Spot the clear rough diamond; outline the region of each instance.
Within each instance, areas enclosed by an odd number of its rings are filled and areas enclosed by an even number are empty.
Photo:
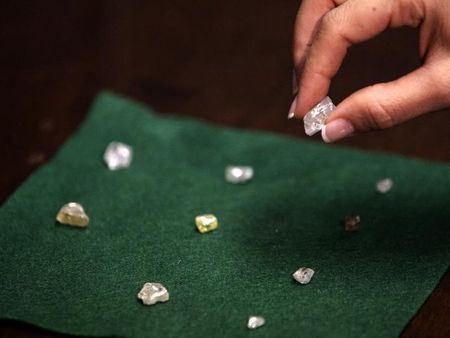
[[[259,316],[252,316],[250,317],[249,317],[247,325],[248,329],[255,329],[260,327],[264,325],[265,324],[265,320],[263,317]]]
[[[359,231],[360,228],[360,224],[361,220],[359,215],[352,215],[350,216],[346,216],[344,219],[344,225],[345,231],[350,232]]]
[[[328,96],[327,96],[307,113],[303,118],[305,131],[307,135],[311,136],[320,131],[324,126],[328,117],[335,108],[334,104]]]
[[[161,284],[152,282],[148,282],[143,285],[137,296],[145,305],[152,305],[159,302],[167,302],[169,299],[169,294],[166,288]]]
[[[254,172],[253,168],[250,166],[227,166],[225,170],[225,177],[228,182],[235,184],[245,183],[252,179]]]
[[[380,193],[386,193],[390,191],[393,185],[393,183],[392,179],[388,178],[384,178],[386,179],[379,180],[376,185],[376,190]]]
[[[73,226],[78,227],[83,227],[83,228],[87,226],[89,222],[89,218],[85,212],[81,204],[75,202],[71,202],[64,205],[59,211],[56,217],[56,219],[59,223]]]
[[[292,276],[295,280],[301,284],[308,284],[313,276],[314,274],[314,270],[306,267],[302,267],[295,271]]]
[[[128,145],[118,142],[111,142],[106,149],[104,155],[104,160],[110,170],[116,170],[129,167],[131,162],[133,153],[132,148]]]

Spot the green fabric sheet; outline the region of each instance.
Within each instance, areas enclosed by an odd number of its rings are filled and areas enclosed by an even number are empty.
[[[162,337],[393,337],[398,335],[430,294],[450,263],[450,167],[393,156],[372,154],[302,141],[273,134],[229,129],[175,116],[161,117],[143,106],[105,91],[95,102],[85,122],[49,163],[41,168],[18,189],[0,210],[0,317],[19,320],[64,333],[93,336]],[[102,159],[105,148],[113,140],[131,144],[135,156],[130,168],[113,172],[108,170]],[[82,230],[56,224],[55,217],[61,206],[71,201],[81,202],[90,217],[89,228]],[[168,303],[145,306],[135,297],[144,282],[160,282],[168,288],[171,297]],[[224,167],[230,164],[252,165],[256,171],[253,180],[245,185],[228,184],[224,178]],[[194,223],[195,215],[213,212],[219,218],[219,229],[204,235],[197,232]],[[300,286],[290,275],[301,266],[313,268],[316,272],[310,284]],[[361,215],[361,230],[356,233],[346,233],[340,221],[345,215]],[[377,179],[392,177],[395,187],[387,194],[376,193],[374,186]],[[266,317],[266,325],[252,332],[245,327],[250,314]]]

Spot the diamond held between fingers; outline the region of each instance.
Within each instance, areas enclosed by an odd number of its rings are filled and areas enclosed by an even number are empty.
[[[169,295],[168,291],[162,284],[153,282],[148,282],[143,285],[137,296],[142,302],[145,305],[152,305],[159,302],[167,302],[169,299]]]
[[[306,267],[302,267],[295,271],[292,276],[295,280],[301,284],[308,284],[311,280],[314,274],[314,270]]]
[[[104,155],[104,160],[110,171],[112,171],[129,167],[131,163],[133,154],[132,148],[130,146],[120,142],[111,142],[106,149]]]
[[[64,205],[59,211],[56,217],[56,219],[59,223],[73,226],[78,227],[86,227],[89,223],[89,218],[85,212],[81,204],[75,202],[71,202]]]
[[[331,99],[327,96],[315,106],[305,115],[303,119],[304,123],[305,133],[310,136],[311,136],[322,130],[326,123],[326,121],[335,107]]]

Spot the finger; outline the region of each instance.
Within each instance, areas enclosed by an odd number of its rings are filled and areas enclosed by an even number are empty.
[[[294,65],[298,75],[308,45],[312,39],[313,33],[317,23],[324,14],[336,7],[336,5],[345,1],[346,0],[303,0],[300,7],[296,18],[293,43],[293,53]]]
[[[308,110],[327,95],[331,79],[337,72],[349,47],[353,44],[367,40],[377,35],[388,27],[395,27],[403,25],[416,25],[423,15],[419,7],[404,5],[405,1],[377,0],[348,0],[340,6],[330,11],[322,18],[307,55],[299,86],[299,94],[295,111],[296,117],[303,117]]]
[[[375,85],[361,89],[350,96],[337,106],[329,118],[325,127],[322,131],[323,139],[327,142],[333,142],[357,132],[362,132],[379,129],[385,129],[403,122],[424,113],[443,108],[448,104],[448,90],[450,79],[443,81],[439,79],[438,71],[433,67],[424,66],[394,81]]]

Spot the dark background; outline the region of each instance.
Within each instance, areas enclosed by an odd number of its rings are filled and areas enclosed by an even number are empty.
[[[0,4],[0,74],[2,174],[0,178],[0,201],[4,201],[31,172],[47,161],[83,120],[94,97],[104,87],[146,103],[161,113],[172,112],[196,117],[229,126],[267,130],[304,138],[302,123],[285,119],[292,99],[292,76],[291,43],[295,17],[300,1],[288,0],[270,1],[158,0],[136,1],[115,0],[41,1],[20,1],[6,0]],[[369,42],[351,48],[343,66],[333,82],[330,94],[336,104],[356,89],[373,83],[395,79],[420,65],[417,49],[417,31],[405,28],[390,31]],[[426,115],[389,130],[353,137],[338,144],[374,151],[390,152],[412,157],[445,162],[450,162],[450,109]],[[448,271],[437,289],[404,331],[402,336],[450,336],[450,275]],[[3,320],[0,324],[0,336],[61,337],[21,323]],[[313,140],[321,142],[317,135]]]

